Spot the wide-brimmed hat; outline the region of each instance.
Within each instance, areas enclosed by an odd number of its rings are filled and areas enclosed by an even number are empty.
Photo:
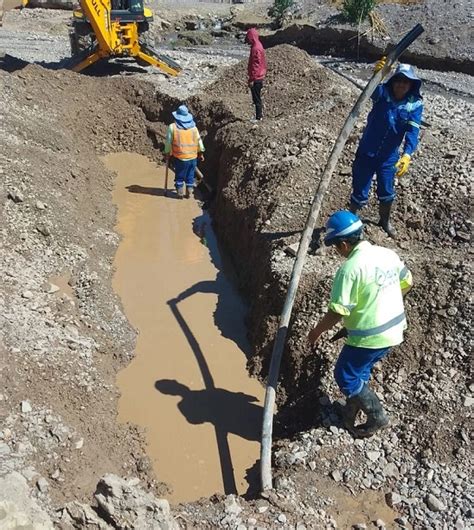
[[[183,124],[189,124],[193,122],[194,122],[193,116],[189,111],[186,105],[180,105],[176,111],[172,112],[173,117],[178,121]]]
[[[421,86],[421,81],[416,74],[414,69],[411,65],[402,63],[397,66],[397,67],[393,73],[393,75],[388,79],[387,83],[391,83],[395,79],[402,76],[412,81],[413,85],[411,92],[419,93]]]

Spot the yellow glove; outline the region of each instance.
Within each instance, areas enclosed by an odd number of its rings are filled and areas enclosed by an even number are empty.
[[[411,156],[407,154],[404,154],[398,161],[395,165],[395,167],[397,171],[395,175],[398,178],[402,176],[408,171],[409,165],[411,161]]]
[[[387,58],[386,56],[383,56],[376,64],[374,68],[374,72],[376,73],[383,69],[384,68],[386,64]]]

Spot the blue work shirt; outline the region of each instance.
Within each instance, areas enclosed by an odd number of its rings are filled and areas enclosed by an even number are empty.
[[[419,133],[423,110],[422,96],[420,95],[418,86],[401,101],[395,100],[391,93],[390,82],[378,85],[371,97],[373,101],[373,106],[368,116],[366,127],[359,145],[359,152],[381,160],[387,160],[391,157],[398,157],[401,144],[404,140],[403,153],[411,156],[418,146]]]

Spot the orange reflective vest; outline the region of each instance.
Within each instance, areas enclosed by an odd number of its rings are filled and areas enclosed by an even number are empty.
[[[196,127],[189,129],[178,129],[175,124],[172,124],[172,146],[171,153],[174,158],[185,160],[191,160],[197,158],[199,149],[199,135],[198,130]]]

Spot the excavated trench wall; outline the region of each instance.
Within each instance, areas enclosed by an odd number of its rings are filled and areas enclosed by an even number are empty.
[[[357,94],[352,86],[313,62],[305,53],[284,44],[268,51],[270,69],[265,96],[267,120],[255,127],[247,120],[251,115],[250,97],[245,88],[245,66],[241,64],[230,69],[206,92],[187,101],[204,136],[207,152],[204,173],[215,191],[210,205],[220,242],[233,261],[241,288],[251,305],[248,328],[253,348],[249,361],[250,370],[265,379],[278,318],[286,292],[292,261],[285,248],[296,241],[305,221],[311,199],[330,148]],[[382,381],[386,394],[402,372],[408,396],[416,396],[422,383],[433,377],[437,351],[444,351],[446,366],[454,364],[461,386],[468,372],[467,357],[462,336],[467,330],[468,309],[462,306],[468,265],[462,259],[470,226],[464,154],[455,161],[449,156],[433,161],[433,153],[441,153],[456,143],[460,133],[436,125],[433,130],[423,132],[422,144],[412,170],[417,177],[409,187],[400,186],[395,221],[402,233],[398,243],[388,240],[373,223],[366,226],[367,237],[375,243],[393,247],[413,270],[417,286],[407,301],[410,329],[403,347],[394,349],[386,364],[387,377]],[[288,433],[323,419],[325,395],[335,391],[331,369],[340,346],[324,343],[312,352],[305,338],[311,326],[324,312],[333,274],[340,262],[333,254],[318,248],[318,233],[315,240],[297,298],[282,366],[280,395],[279,434]],[[441,427],[438,421],[438,404],[422,401],[414,407],[412,421],[416,424],[419,413],[424,415],[424,427],[420,431],[420,448],[434,446],[449,456],[461,443],[449,434],[457,423],[465,423],[457,398],[453,398],[452,409]],[[346,206],[350,190],[350,166],[363,122],[362,117],[341,158],[322,211],[320,225],[332,210]],[[148,119],[168,122],[173,109],[181,102],[172,98],[159,96],[159,101],[139,102]],[[459,190],[443,194],[439,185],[444,175],[455,171],[460,177],[450,184]],[[162,141],[163,128],[157,136],[156,146]],[[373,219],[377,214],[370,208],[367,217]]]

